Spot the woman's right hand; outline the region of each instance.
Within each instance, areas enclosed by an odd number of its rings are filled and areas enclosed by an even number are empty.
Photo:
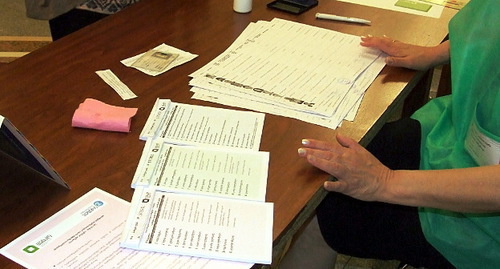
[[[362,36],[360,45],[367,47],[376,48],[382,51],[388,55],[386,59],[387,65],[401,67],[418,70],[426,70],[435,66],[449,62],[449,42],[446,41],[434,47],[428,47],[409,44],[397,41],[385,36],[382,37]]]

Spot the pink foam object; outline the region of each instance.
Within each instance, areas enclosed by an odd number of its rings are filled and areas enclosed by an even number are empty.
[[[75,127],[95,129],[105,131],[126,132],[130,132],[131,118],[137,113],[137,108],[128,108],[110,105],[88,97],[84,102],[80,104],[78,108],[76,109],[72,119],[72,126]]]

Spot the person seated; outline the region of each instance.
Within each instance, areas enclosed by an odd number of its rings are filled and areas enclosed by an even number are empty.
[[[399,261],[417,268],[500,268],[500,72],[498,66],[500,59],[500,0],[472,0],[453,17],[449,25],[449,40],[434,47],[417,46],[396,41],[386,37],[361,37],[361,45],[379,49],[387,54],[386,63],[392,66],[424,70],[450,61],[451,67],[452,94],[433,99],[408,118],[386,124],[366,148],[340,133],[330,142],[304,138],[297,153],[312,165],[332,175],[335,180],[324,182],[324,188],[330,192],[316,210],[316,216],[297,240],[283,260],[281,268],[296,268],[295,263],[309,263],[307,268],[328,268],[320,258],[331,259],[334,255],[317,256],[326,243],[331,249],[350,256]],[[304,250],[297,260],[296,247]],[[318,238],[319,233],[322,242],[303,239]]]
[[[35,19],[48,20],[52,38],[54,41],[95,22],[109,15],[114,14],[127,7],[139,1],[140,0],[52,0],[25,0],[26,6],[27,16]]]

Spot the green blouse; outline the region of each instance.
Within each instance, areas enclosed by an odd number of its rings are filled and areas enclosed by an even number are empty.
[[[428,170],[471,167],[485,165],[499,165],[500,117],[500,100],[499,96],[500,82],[500,0],[472,0],[450,21],[449,28],[451,68],[452,72],[452,95],[434,99],[419,110],[412,116],[422,124],[421,169]],[[500,212],[489,214],[465,214],[429,208],[420,208],[419,212],[422,228],[427,240],[454,265],[459,268],[500,268]]]

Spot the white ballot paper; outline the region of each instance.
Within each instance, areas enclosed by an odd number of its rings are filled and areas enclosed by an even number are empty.
[[[216,147],[246,149],[251,150],[258,150],[260,146],[265,114],[256,112],[232,110],[219,108],[183,104],[172,102],[168,99],[157,99],[146,123],[140,135],[140,140],[145,140],[148,138],[161,138],[172,144]]]
[[[209,268],[216,269],[250,268],[253,264],[232,262],[159,253],[133,250],[119,247],[119,242],[127,217],[130,206],[129,203],[102,190],[95,188],[72,203],[68,206],[1,249],[0,253],[10,259],[27,268],[114,268],[127,269],[138,268],[153,269],[164,268],[175,269],[194,268],[205,269]]]
[[[159,139],[148,139],[144,149],[131,185],[133,189],[139,186],[153,186],[159,189],[180,193],[187,193],[260,201],[265,201],[269,160],[269,152],[245,151],[198,147],[176,146]]]
[[[207,258],[244,262],[271,264],[272,258],[273,203],[269,203],[182,194],[164,192],[153,188],[144,188],[140,187],[135,189],[132,204],[126,226],[122,236],[120,245],[128,248]]]

